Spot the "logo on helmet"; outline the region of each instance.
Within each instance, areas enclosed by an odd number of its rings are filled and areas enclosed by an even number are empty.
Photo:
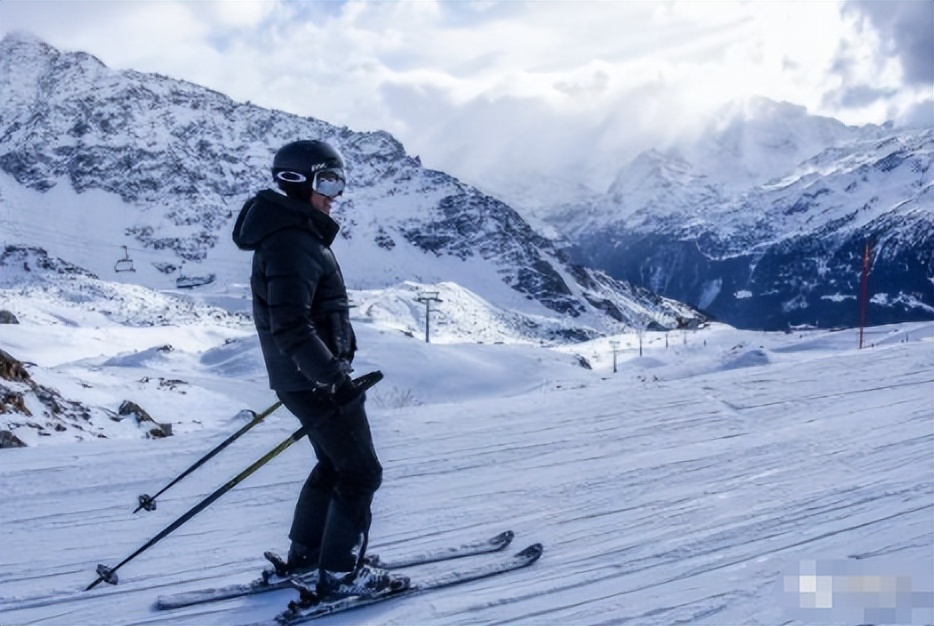
[[[303,183],[307,181],[307,177],[299,173],[291,171],[280,171],[275,174],[275,177],[282,182],[298,184],[299,183]]]

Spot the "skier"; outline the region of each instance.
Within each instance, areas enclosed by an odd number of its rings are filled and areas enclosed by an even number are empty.
[[[382,480],[382,468],[375,451],[364,405],[365,393],[349,376],[357,342],[349,318],[349,302],[341,271],[330,247],[340,227],[330,216],[332,204],[344,191],[346,181],[342,157],[330,144],[315,140],[300,140],[283,145],[273,158],[272,175],[279,190],[264,189],[246,202],[235,223],[233,240],[240,249],[253,252],[251,283],[254,318],[271,388],[306,429],[318,461],[300,491],[289,535],[291,542],[287,562],[288,574],[319,570],[317,592],[323,598],[376,593],[394,584],[389,572],[363,563],[371,520],[371,501]]]

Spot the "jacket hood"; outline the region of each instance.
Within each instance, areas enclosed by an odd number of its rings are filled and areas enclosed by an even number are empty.
[[[260,192],[244,204],[236,221],[232,235],[234,243],[242,250],[255,250],[264,239],[281,229],[296,228],[308,230],[330,247],[339,230],[338,224],[327,215],[314,209],[310,204],[286,196],[269,189]]]

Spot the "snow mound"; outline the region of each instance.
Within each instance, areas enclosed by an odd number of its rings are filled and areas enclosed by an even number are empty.
[[[630,360],[622,365],[620,369],[626,369],[628,368],[640,370],[645,369],[653,369],[663,367],[669,364],[667,362],[658,358],[648,356],[644,356],[639,358]]]
[[[266,375],[261,356],[258,338],[254,335],[243,338],[228,338],[223,345],[210,348],[203,353],[200,358],[200,363],[213,374],[228,378],[257,377]]]
[[[767,351],[762,348],[756,348],[745,352],[734,358],[727,360],[720,368],[721,371],[726,371],[745,368],[762,366],[770,364],[772,361],[769,356]]]
[[[103,366],[110,367],[133,367],[156,366],[162,365],[166,360],[166,354],[174,350],[171,345],[166,344],[116,356],[108,359],[102,363]]]

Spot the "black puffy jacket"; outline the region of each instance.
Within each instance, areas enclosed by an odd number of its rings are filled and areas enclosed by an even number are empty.
[[[340,269],[330,247],[340,227],[327,215],[314,209],[311,205],[266,189],[244,203],[234,228],[233,240],[240,249],[253,251],[251,282],[253,301],[253,314],[269,377],[270,387],[279,391],[299,391],[335,383],[343,376],[340,361],[351,362],[356,348],[355,338],[349,317],[349,301]]]

